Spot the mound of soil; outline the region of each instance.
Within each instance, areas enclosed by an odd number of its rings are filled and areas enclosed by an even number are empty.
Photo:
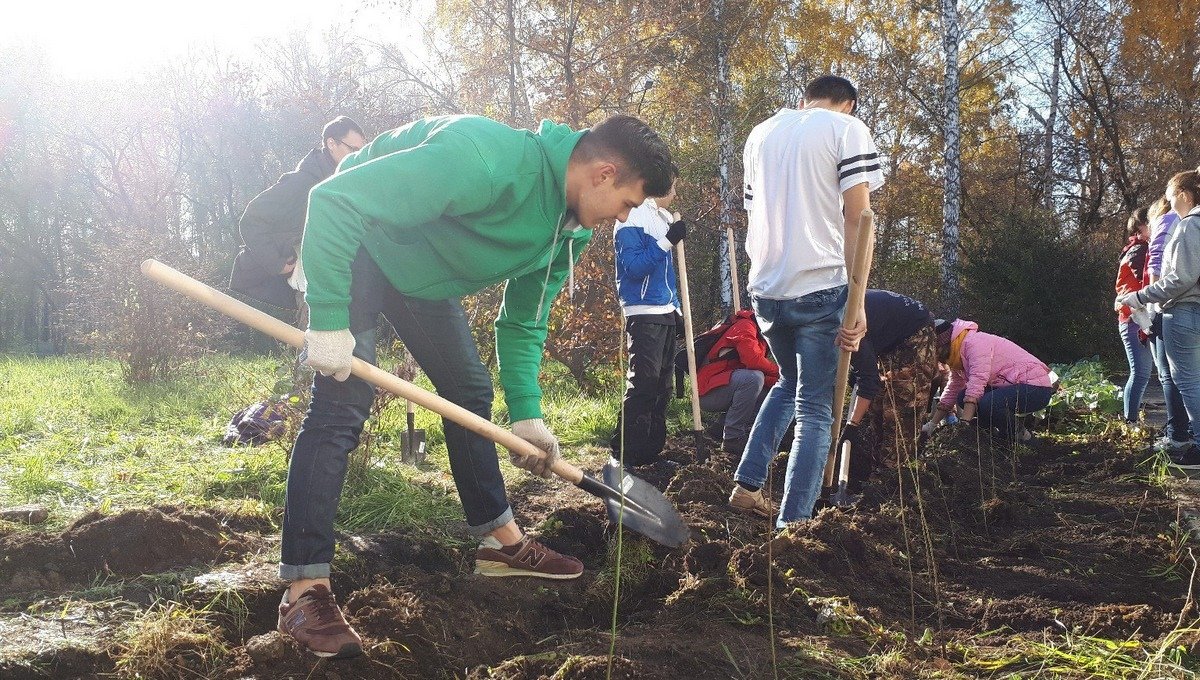
[[[239,558],[252,550],[255,544],[251,537],[234,530],[220,518],[208,512],[167,507],[132,510],[113,515],[92,512],[77,520],[61,534],[21,533],[0,537],[0,594],[26,594],[30,591],[58,591],[74,581],[90,579],[100,573],[123,575],[151,574],[202,564],[213,564]]]

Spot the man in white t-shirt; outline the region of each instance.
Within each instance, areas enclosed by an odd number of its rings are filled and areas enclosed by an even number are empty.
[[[831,440],[833,386],[839,347],[852,352],[867,329],[863,321],[851,331],[840,330],[847,299],[847,284],[861,212],[870,206],[869,193],[884,184],[878,153],[869,129],[853,115],[857,105],[857,91],[848,80],[827,74],[807,84],[801,110],[783,109],[753,129],[744,149],[745,205],[748,215],[747,249],[751,263],[748,284],[756,316],[780,368],[780,379],[763,402],[735,476],[736,484],[729,500],[731,507],[769,517],[774,510],[762,491],[771,459],[794,416],[797,423],[777,526],[809,519],[821,489],[824,467]]]

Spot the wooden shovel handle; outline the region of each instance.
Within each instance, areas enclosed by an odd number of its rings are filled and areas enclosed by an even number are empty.
[[[697,432],[702,430],[701,411],[699,401],[697,375],[697,359],[695,355],[693,322],[690,307],[690,299],[684,242],[680,241],[675,246],[678,264],[678,272],[680,284],[680,299],[684,322],[686,351],[688,362],[688,368],[691,385],[691,401],[693,424],[693,430]]]
[[[874,212],[868,208],[861,213],[852,270],[850,274],[849,291],[846,309],[853,313],[846,313],[842,324],[843,329],[852,329],[858,322],[857,314],[861,312],[865,316],[863,305],[873,256],[874,234]],[[837,443],[839,438],[843,415],[843,403],[845,399],[851,356],[851,352],[842,350],[839,355],[834,386],[834,398],[832,403],[833,419],[830,448],[824,472],[824,487],[831,487],[833,483],[837,453]]]
[[[373,385],[416,403],[516,453],[544,457],[545,453],[532,444],[487,420],[437,395],[424,390],[367,362],[353,358],[352,374]],[[142,273],[166,286],[293,347],[302,348],[304,341],[304,332],[216,290],[211,287],[153,259],[148,259],[141,264]],[[550,469],[556,476],[578,485],[584,478],[583,471],[560,458]]]

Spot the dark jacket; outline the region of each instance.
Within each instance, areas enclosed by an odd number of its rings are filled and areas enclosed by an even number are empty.
[[[238,225],[243,244],[234,262],[229,284],[230,289],[264,302],[287,309],[296,308],[296,295],[287,282],[287,275],[280,274],[287,261],[294,258],[303,234],[310,189],[334,173],[336,166],[328,152],[319,147],[310,151],[294,170],[281,176],[277,182],[253,198],[246,207]]]
[[[861,341],[859,350],[852,355],[853,377],[858,386],[858,397],[871,400],[877,397],[882,388],[882,383],[878,369],[878,358],[890,353],[924,326],[933,323],[932,315],[920,302],[890,291],[872,289],[866,292],[864,303],[867,325],[867,333]]]

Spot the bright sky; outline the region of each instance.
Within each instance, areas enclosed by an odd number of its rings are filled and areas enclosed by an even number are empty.
[[[396,30],[396,35],[378,37],[396,40],[402,38],[402,11],[378,0],[44,0],[17,0],[5,3],[0,29],[0,45],[39,49],[56,69],[69,78],[113,77],[151,67],[186,52],[189,47],[204,48],[215,46],[224,52],[240,55],[250,54],[262,39],[304,30],[315,40],[331,25],[350,24],[356,33]]]

